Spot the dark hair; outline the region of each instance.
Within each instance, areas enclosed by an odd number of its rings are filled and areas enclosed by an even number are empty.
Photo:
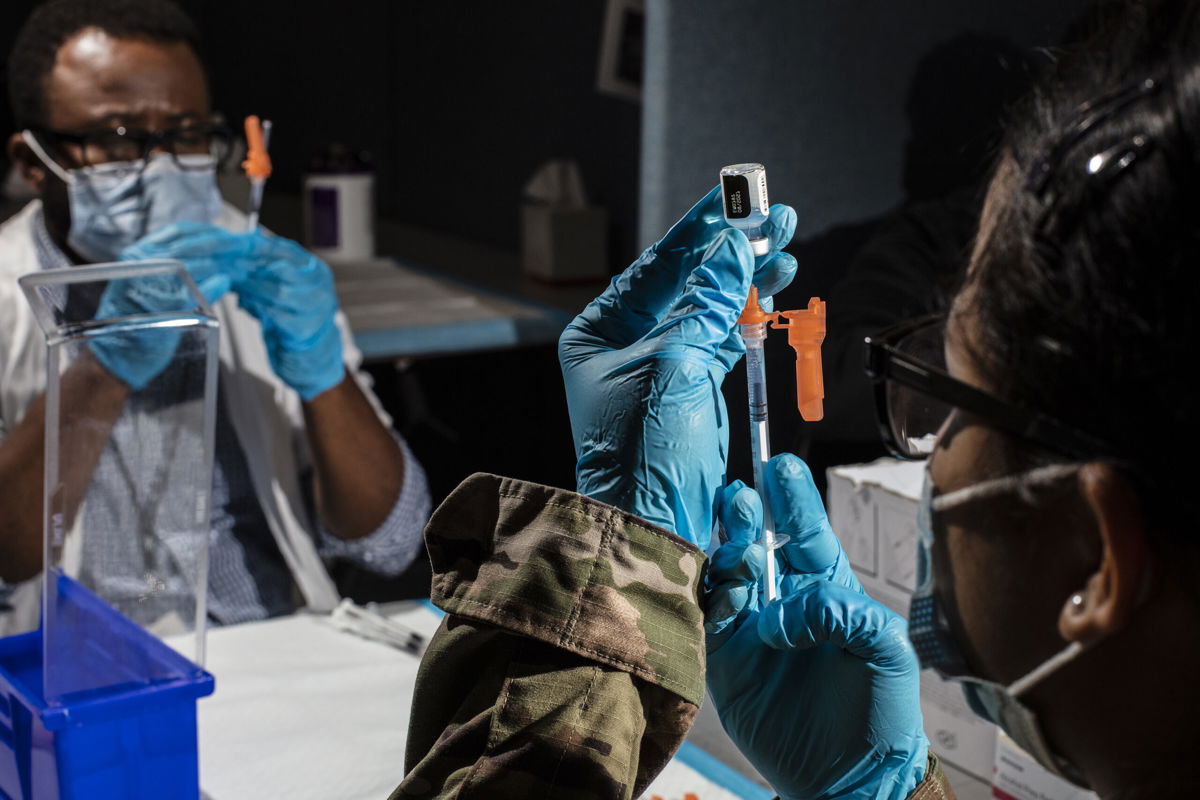
[[[1196,0],[1144,0],[1129,4],[1120,16],[1108,16],[1087,44],[1065,56],[1020,111],[1006,138],[981,230],[981,245],[966,284],[968,303],[959,309],[973,316],[975,339],[966,343],[985,380],[1001,395],[1058,417],[1115,444],[1111,455],[1130,465],[1156,528],[1168,528],[1195,470],[1181,470],[1176,454],[1200,451],[1192,373],[1200,361],[1200,103],[1200,35]]]
[[[20,30],[8,60],[8,85],[10,101],[16,124],[22,128],[45,123],[45,82],[55,63],[59,50],[66,41],[85,28],[97,28],[116,38],[137,38],[166,43],[184,42],[198,53],[198,32],[189,17],[170,0],[50,0],[34,10]]]

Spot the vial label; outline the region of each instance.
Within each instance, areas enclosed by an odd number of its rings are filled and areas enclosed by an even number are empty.
[[[725,207],[725,218],[730,219],[744,219],[750,216],[752,209],[749,180],[743,175],[721,175],[722,189]],[[765,194],[765,173],[763,179],[763,190]]]

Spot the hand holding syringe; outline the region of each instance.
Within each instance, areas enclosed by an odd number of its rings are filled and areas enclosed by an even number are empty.
[[[752,287],[744,310],[738,321],[745,346],[754,483],[763,504],[764,596],[768,603],[776,598],[777,592],[774,550],[786,543],[788,537],[776,535],[770,506],[765,493],[764,470],[771,456],[769,438],[768,405],[763,344],[769,322],[776,328],[787,328],[789,343],[796,351],[797,406],[805,421],[817,421],[822,418],[824,393],[821,369],[820,346],[825,336],[826,304],[818,298],[811,298],[807,309],[781,312],[764,311],[760,305],[757,289]],[[726,222],[746,233],[756,255],[765,255],[769,248],[768,240],[762,235],[761,228],[769,213],[765,170],[760,164],[740,164],[722,168],[721,177]]]

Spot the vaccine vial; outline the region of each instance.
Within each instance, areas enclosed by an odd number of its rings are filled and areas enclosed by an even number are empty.
[[[744,231],[756,256],[765,255],[769,250],[769,241],[763,234],[761,228],[768,218],[769,206],[765,166],[757,163],[742,163],[723,167],[720,172],[721,185],[724,203],[724,216],[729,225]]]

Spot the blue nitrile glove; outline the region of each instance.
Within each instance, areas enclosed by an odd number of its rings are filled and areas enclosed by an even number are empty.
[[[241,237],[209,223],[181,222],[164,227],[124,249],[118,257],[122,261],[174,260],[183,264],[208,303],[214,303],[246,274],[246,244]],[[171,362],[179,340],[179,333],[169,329],[143,330],[120,334],[111,333],[90,343],[92,352],[106,369],[135,390],[141,390]],[[97,319],[195,309],[196,303],[183,285],[171,276],[158,275],[111,281],[105,289],[97,310]]]
[[[578,491],[659,524],[705,549],[710,539],[716,495],[723,485],[728,435],[726,411],[720,390],[721,380],[744,350],[734,324],[744,305],[752,277],[766,291],[773,292],[787,284],[797,268],[794,258],[777,251],[790,240],[795,226],[795,212],[786,206],[774,206],[765,227],[773,249],[757,263],[745,235],[724,224],[719,190],[713,190],[611,284],[609,288],[570,323],[558,342],[576,451]]]
[[[240,306],[260,320],[270,363],[277,376],[307,401],[340,383],[345,376],[340,330],[335,321],[338,305],[332,274],[325,263],[293,241],[256,231],[240,235],[246,238],[251,263],[248,276],[234,286]]]
[[[119,256],[121,261],[159,260],[168,259],[182,262],[209,304],[214,303],[246,276],[249,264],[244,236],[207,223],[180,222],[166,226],[125,248]]]
[[[135,391],[143,388],[169,365],[178,346],[180,335],[178,328],[166,326],[131,330],[110,329],[105,335],[90,340],[88,346],[99,363],[109,372]],[[100,298],[94,319],[103,320],[151,314],[194,311],[198,304],[183,282],[174,274],[155,274],[109,281]]]
[[[919,703],[919,666],[902,617],[872,599],[861,589],[831,528],[807,467],[796,457],[786,453],[770,460],[765,477],[777,531],[792,538],[778,553],[780,598],[763,609],[757,584],[762,572],[761,526],[763,509],[757,493],[737,481],[722,491],[719,516],[728,540],[714,553],[707,579],[708,687],[725,731],[784,800],[839,798],[905,799],[924,778],[928,748]]]

